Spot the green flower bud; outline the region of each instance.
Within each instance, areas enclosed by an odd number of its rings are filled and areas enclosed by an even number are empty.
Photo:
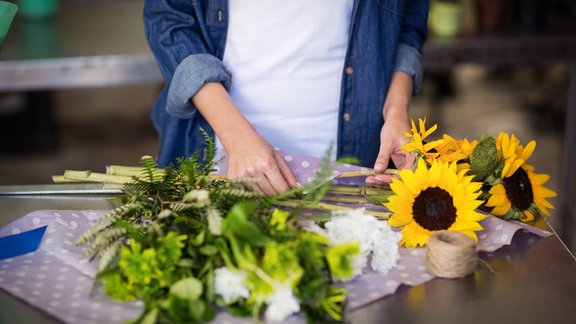
[[[498,157],[495,138],[484,135],[482,139],[475,148],[470,156],[470,161],[471,173],[475,176],[474,181],[484,181],[492,172],[498,162]]]

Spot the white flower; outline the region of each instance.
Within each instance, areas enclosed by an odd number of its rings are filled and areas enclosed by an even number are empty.
[[[371,267],[375,271],[384,274],[394,267],[399,258],[398,243],[401,238],[401,234],[393,231],[386,222],[380,221],[373,216],[364,213],[364,208],[352,210],[345,210],[332,212],[333,218],[325,224],[326,231],[331,245],[336,245],[355,242],[358,242],[361,252],[354,262],[355,268],[354,275],[360,275],[367,263],[368,256],[372,255]]]
[[[362,254],[370,251],[372,247],[372,243],[376,234],[374,226],[378,221],[372,216],[364,214],[364,208],[352,210],[345,210],[332,212],[332,219],[324,225],[328,236],[332,245],[336,245],[354,242],[358,242]]]
[[[183,197],[183,201],[186,202],[196,202],[200,204],[201,203],[208,203],[209,201],[209,196],[210,192],[207,190],[201,189],[197,189],[199,190],[193,190],[189,192]]]
[[[245,272],[241,270],[232,271],[226,267],[215,269],[215,290],[216,294],[221,296],[226,304],[234,303],[239,298],[247,298],[250,296],[250,292],[248,288],[245,284],[246,276],[247,276]]]
[[[380,240],[373,245],[371,268],[376,271],[382,274],[386,274],[397,265],[397,261],[400,257],[398,246],[398,244],[402,237],[401,233],[393,231],[389,225],[385,222],[380,222],[379,226],[380,228],[381,236]]]
[[[291,288],[289,284],[285,283],[279,283],[274,285],[275,289],[273,294],[269,295],[266,301],[267,307],[265,313],[266,319],[270,321],[282,321],[291,315],[300,311],[300,306],[298,301],[295,297]]]

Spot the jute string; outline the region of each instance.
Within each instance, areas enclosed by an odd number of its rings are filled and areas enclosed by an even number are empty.
[[[426,266],[428,271],[435,276],[443,278],[461,278],[470,274],[475,270],[478,260],[475,241],[470,237],[460,232],[444,231],[433,234],[429,239],[426,249]]]

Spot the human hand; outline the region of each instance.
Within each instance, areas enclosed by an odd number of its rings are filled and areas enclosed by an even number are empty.
[[[389,184],[393,180],[393,175],[384,173],[389,163],[391,158],[395,165],[398,169],[411,168],[414,163],[414,156],[410,153],[404,151],[401,147],[409,141],[404,134],[404,132],[409,132],[410,128],[407,118],[388,118],[385,122],[381,130],[380,136],[381,142],[379,152],[374,167],[375,175],[366,177],[366,184],[379,185]]]
[[[249,177],[260,180],[254,186],[255,189],[260,191],[267,195],[280,194],[297,185],[296,179],[278,152],[264,139],[254,131],[250,130],[245,134],[235,136],[236,140],[232,142],[225,148],[228,158],[228,178],[233,179]]]

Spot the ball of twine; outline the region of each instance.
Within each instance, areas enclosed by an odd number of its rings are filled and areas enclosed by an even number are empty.
[[[428,271],[435,276],[443,278],[462,278],[472,273],[476,267],[478,259],[475,241],[470,237],[460,232],[446,231],[441,231],[432,235],[429,239],[426,249],[426,266]]]

